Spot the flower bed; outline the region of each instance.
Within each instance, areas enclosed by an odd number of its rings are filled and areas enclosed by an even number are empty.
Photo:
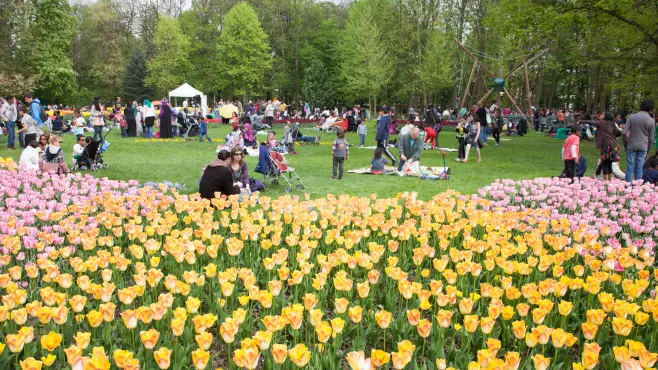
[[[15,163],[0,164],[0,272],[0,368],[35,369],[44,366],[79,369],[109,369],[111,364],[124,369],[297,368],[326,369],[413,368],[498,369],[572,367],[576,369],[651,368],[658,357],[653,245],[645,241],[656,231],[647,229],[655,219],[655,188],[639,186],[630,191],[619,183],[607,185],[589,180],[571,186],[562,180],[498,181],[472,197],[447,191],[424,203],[408,193],[389,199],[331,196],[315,200],[287,197],[253,199],[240,203],[223,199],[212,201],[215,208],[195,195],[182,195],[166,186],[140,188],[138,183],[103,180],[87,176],[44,176],[15,172]],[[619,197],[599,206],[606,197]]]

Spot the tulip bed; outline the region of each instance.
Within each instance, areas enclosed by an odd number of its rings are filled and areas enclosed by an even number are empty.
[[[573,184],[557,179],[496,182],[473,196],[449,192],[435,195],[430,201],[420,201],[411,193],[388,199],[330,196],[314,200],[292,197],[206,201],[165,187],[142,187],[136,182],[112,181],[79,175],[40,175],[16,171],[15,162],[0,160],[0,368],[145,369],[344,369],[447,369],[651,369],[658,358],[658,306],[655,296],[654,250],[658,217],[656,189],[649,185],[627,187],[622,183],[604,184],[590,179]]]

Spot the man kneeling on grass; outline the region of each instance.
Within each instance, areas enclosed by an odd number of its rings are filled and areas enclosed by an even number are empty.
[[[419,138],[420,129],[414,126],[408,133],[401,135],[398,139],[398,148],[400,157],[400,161],[398,167],[398,171],[401,171],[405,163],[408,162],[419,161],[422,152],[423,146],[423,142]]]

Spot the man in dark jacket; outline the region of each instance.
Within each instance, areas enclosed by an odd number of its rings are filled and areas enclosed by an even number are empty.
[[[388,108],[385,106],[380,109],[380,118],[378,122],[376,138],[377,143],[377,147],[382,147],[384,150],[384,154],[388,156],[391,160],[393,165],[395,166],[397,162],[394,156],[389,152],[387,143],[389,136],[389,132],[388,127],[391,119]]]
[[[236,194],[240,194],[240,187],[234,184],[232,171],[227,167],[226,162],[230,158],[230,153],[225,150],[221,150],[218,154],[217,159],[212,161],[204,170],[199,186],[199,192],[202,198],[209,199],[215,198],[215,193],[219,193],[227,196]]]

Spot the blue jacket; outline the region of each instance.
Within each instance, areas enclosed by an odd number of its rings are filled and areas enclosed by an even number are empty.
[[[378,124],[376,138],[377,141],[381,141],[388,140],[389,136],[388,127],[391,121],[391,117],[388,115],[384,115],[386,116],[381,117]]]
[[[34,119],[38,126],[42,126],[44,122],[43,121],[40,116],[41,107],[40,100],[36,98],[34,98],[30,105],[30,114],[33,119]]]

